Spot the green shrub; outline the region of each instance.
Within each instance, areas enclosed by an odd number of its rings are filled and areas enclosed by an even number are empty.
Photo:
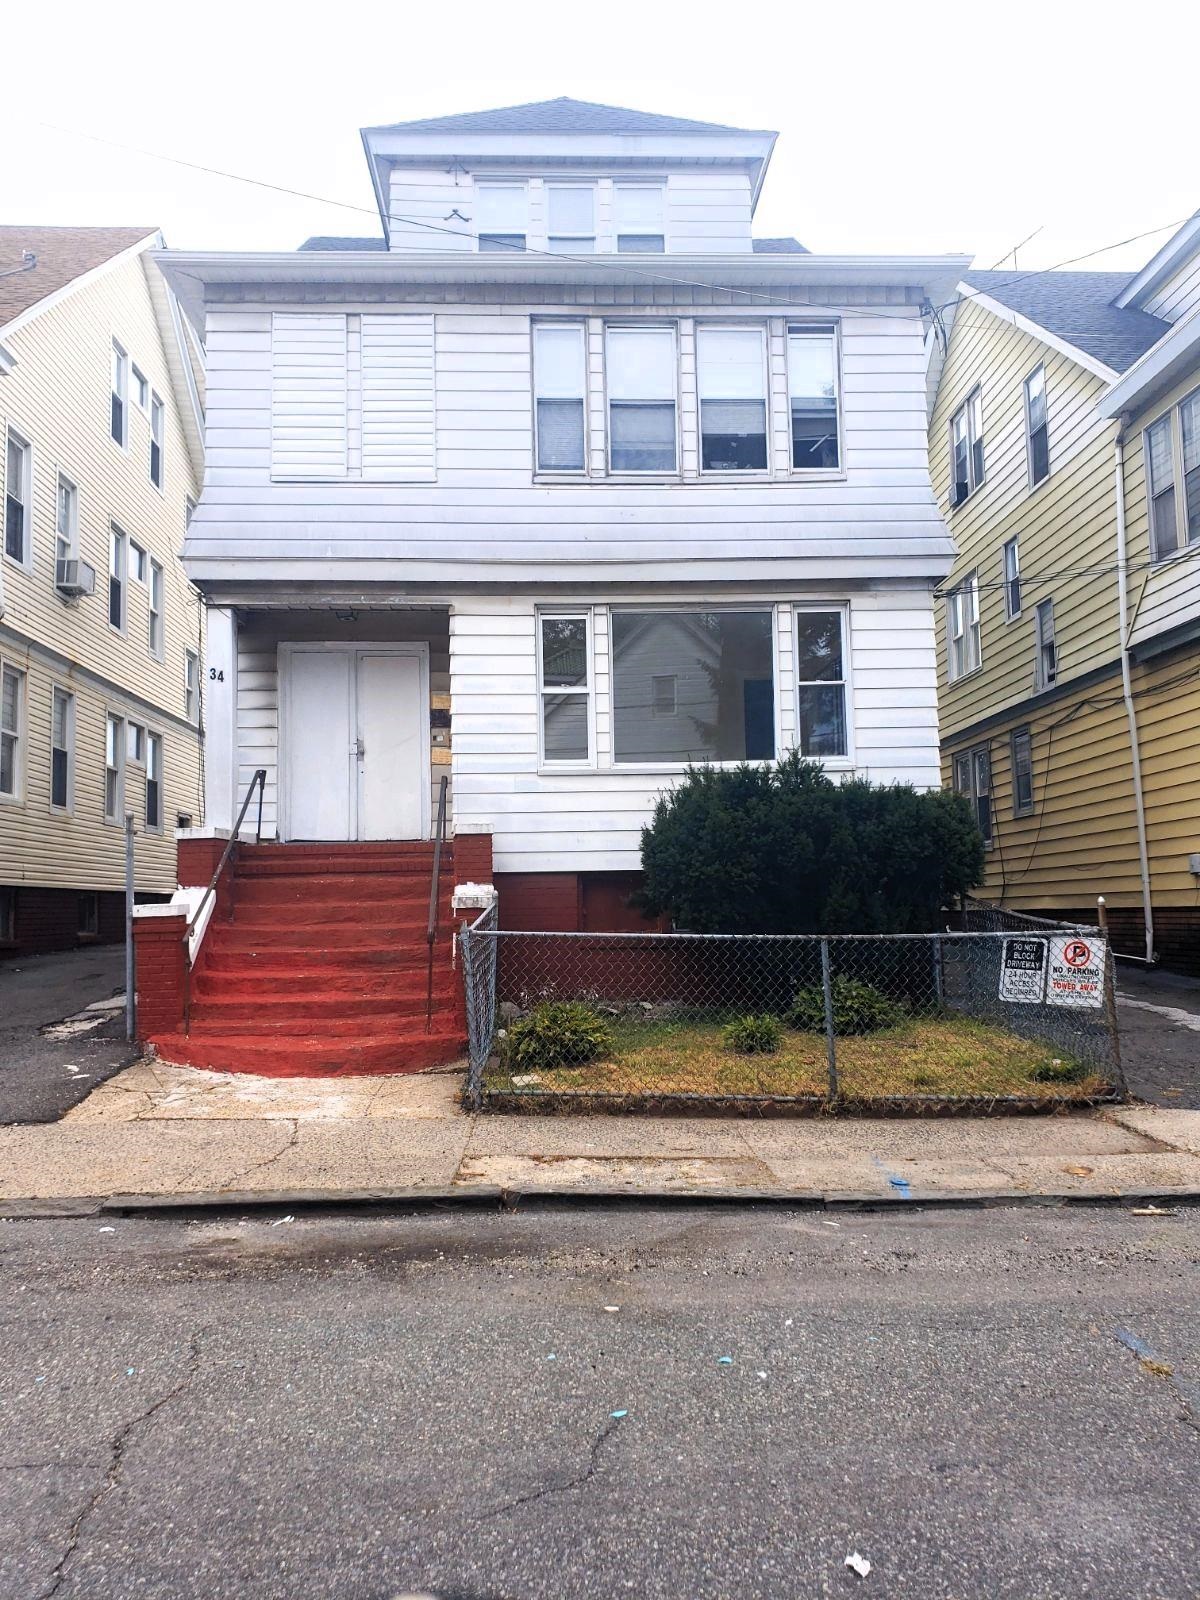
[[[533,1011],[510,1025],[502,1043],[501,1058],[508,1071],[550,1070],[584,1064],[611,1053],[613,1046],[612,1036],[605,1021],[589,1006],[575,1002],[548,1002],[537,1006]]]
[[[1040,1064],[1032,1070],[1031,1077],[1036,1082],[1050,1084],[1066,1084],[1077,1083],[1090,1075],[1089,1069],[1082,1063],[1073,1060],[1056,1058]]]
[[[748,1015],[735,1019],[724,1028],[722,1038],[726,1048],[741,1054],[776,1054],[782,1042],[782,1029],[778,1019],[769,1015]]]
[[[636,901],[649,914],[670,916],[678,927],[695,932],[826,933],[922,933],[939,926],[939,907],[982,881],[983,845],[970,807],[961,796],[939,791],[924,793],[905,785],[878,786],[857,778],[835,783],[818,765],[793,753],[773,765],[747,763],[735,768],[694,767],[677,786],[658,801],[652,821],[642,832],[643,887]]]
[[[835,976],[831,982],[831,993],[834,1033],[847,1036],[868,1034],[896,1025],[904,1015],[902,1009],[871,985],[843,976]],[[825,1033],[825,1007],[822,986],[811,986],[799,990],[788,1018],[789,1025],[800,1032]]]

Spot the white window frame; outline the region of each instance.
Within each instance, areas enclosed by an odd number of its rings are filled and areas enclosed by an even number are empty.
[[[0,791],[0,804],[18,805],[24,802],[26,754],[26,734],[28,679],[26,669],[10,659],[0,656],[0,719],[3,717],[3,679],[10,675],[16,679],[16,724],[14,728],[4,728],[0,720],[0,745],[5,740],[11,741],[13,789]]]
[[[815,686],[826,687],[840,682],[843,692],[843,715],[846,749],[841,756],[811,756],[812,759],[833,770],[851,769],[855,764],[854,700],[852,678],[850,605],[844,601],[821,602],[813,599],[792,607],[795,617],[812,614],[837,614],[840,619],[842,676],[840,680],[827,679],[811,680],[799,678],[798,652],[796,646],[797,634],[794,624],[792,637],[793,653],[793,683],[796,747],[806,758],[810,754],[803,749],[800,731],[801,689]]]
[[[123,636],[127,632],[130,543],[128,535],[115,523],[109,523],[109,585],[106,614],[109,627]],[[120,622],[112,621],[112,586],[114,581],[119,585],[120,605]]]
[[[133,392],[133,402],[144,415],[149,415],[152,390],[149,381],[136,362],[130,362],[130,380]]]
[[[612,194],[612,232],[614,252],[629,254],[668,254],[667,209],[667,183],[662,179],[641,181],[614,180]],[[619,197],[622,193],[635,190],[654,191],[659,194],[661,207],[658,228],[651,228],[641,224],[622,227],[618,217]],[[622,249],[621,239],[662,239],[661,248],[656,250]]]
[[[55,516],[55,562],[54,571],[55,583],[59,581],[60,562],[78,560],[79,538],[79,499],[77,483],[59,468],[56,481]],[[67,529],[63,530],[64,491],[66,491]]]
[[[982,668],[981,630],[979,612],[978,569],[971,569],[947,594],[947,683],[958,682]],[[962,641],[957,660],[955,646],[958,641]]]
[[[147,548],[138,540],[128,536],[127,542],[128,550],[128,575],[131,582],[136,582],[144,588],[148,587],[148,572],[149,554]]]
[[[672,480],[679,478],[682,452],[681,428],[682,412],[680,389],[680,340],[678,323],[673,321],[633,322],[615,321],[604,324],[606,466],[610,477],[637,481]],[[628,400],[613,400],[609,391],[608,375],[610,366],[609,338],[612,333],[645,332],[670,332],[673,348],[674,393],[670,402],[674,408],[674,434],[675,458],[673,467],[641,469],[615,468],[612,462],[612,406],[625,404],[666,404],[666,400],[647,397],[644,401]]]
[[[144,790],[143,821],[147,832],[161,834],[164,830],[164,777],[165,743],[162,733],[147,727],[145,731]],[[152,783],[157,785],[157,820],[152,823],[149,816],[150,796],[150,787]]]
[[[186,721],[198,726],[200,701],[200,657],[194,649],[184,647],[184,713]]]
[[[837,321],[811,322],[791,321],[785,327],[785,356],[787,387],[787,447],[789,472],[802,480],[825,479],[841,479],[845,477],[845,446],[842,405],[841,361],[842,357],[841,323]],[[838,463],[835,467],[796,467],[792,423],[792,368],[791,351],[793,338],[815,338],[832,339],[836,436]]]
[[[724,322],[702,319],[695,322],[695,338],[697,454],[701,475],[706,478],[726,478],[737,481],[769,477],[772,469],[773,436],[770,397],[770,374],[768,332],[766,325],[754,322]],[[752,468],[706,468],[703,463],[704,453],[704,405],[701,348],[704,335],[711,332],[755,333],[759,334],[762,389],[761,398],[764,420],[764,465]],[[709,398],[720,404],[718,396]]]
[[[1020,564],[1019,535],[1015,535],[1002,545],[1002,571],[1004,590],[1005,613],[1008,621],[1014,621],[1021,616],[1023,608],[1023,596]],[[1015,584],[1017,605],[1013,606],[1013,590]]]
[[[165,617],[166,597],[164,565],[152,557],[148,557],[148,649],[152,658],[160,663],[165,660]],[[156,607],[156,589],[158,603]]]
[[[1148,531],[1151,561],[1155,566],[1180,557],[1194,550],[1200,542],[1200,531],[1191,536],[1188,524],[1187,477],[1183,432],[1184,408],[1195,403],[1200,405],[1200,389],[1193,389],[1143,428],[1142,434],[1147,503]],[[1154,481],[1151,460],[1150,433],[1165,427],[1168,436],[1172,476],[1171,488],[1175,543],[1171,549],[1159,552],[1159,537],[1154,505]]]
[[[148,446],[148,474],[150,483],[161,493],[164,487],[165,477],[165,424],[166,410],[164,400],[152,389],[149,414],[150,424],[150,438]],[[155,470],[155,453],[157,449],[157,474]]]
[[[127,734],[124,715],[106,709],[104,732],[105,737],[102,800],[103,816],[106,823],[123,826],[125,805],[126,747]],[[113,730],[113,744],[116,765],[109,762],[108,755],[109,730]],[[113,774],[114,809],[109,809],[109,773]]]
[[[127,450],[129,441],[129,385],[130,359],[128,353],[114,336],[111,342],[112,356],[110,378],[110,401],[109,436],[120,449]],[[119,401],[121,408],[121,428],[119,437],[112,427],[113,401]]]
[[[589,422],[590,405],[588,360],[589,348],[587,322],[578,319],[546,320],[535,320],[531,326],[531,355],[533,379],[533,401],[532,422],[535,474],[554,479],[580,479],[588,476],[590,451]],[[575,397],[540,394],[537,370],[537,344],[539,332],[547,329],[557,331],[572,330],[577,333],[580,341],[582,360],[582,389],[579,397],[582,408],[582,466],[578,468],[563,468],[543,465],[540,460],[540,437],[538,413],[539,400],[569,399]]]
[[[986,453],[985,432],[982,415],[982,385],[976,385],[954,411],[949,422],[950,482],[950,506],[952,510],[965,503],[986,483]],[[967,449],[967,493],[960,499],[957,494],[956,457],[956,430],[960,418],[964,420]],[[979,452],[979,465],[976,464],[976,446]]]
[[[5,560],[22,571],[33,572],[33,445],[26,435],[10,424],[5,430],[5,464],[3,537],[2,552]],[[8,516],[8,500],[11,493],[8,471],[8,458],[10,447],[15,446],[21,457],[21,482],[19,500],[22,510],[22,548],[20,557],[11,555],[8,550],[7,520]]]
[[[1012,800],[1012,814],[1015,819],[1031,816],[1036,808],[1036,801],[1033,750],[1033,735],[1031,726],[1027,724],[1010,731],[1010,757]],[[1026,805],[1019,802],[1017,778],[1017,750],[1019,740],[1027,743],[1030,799]]]
[[[578,770],[595,770],[597,763],[594,651],[594,621],[592,607],[546,607],[535,610],[538,761],[539,770],[550,773]],[[543,670],[543,624],[546,620],[569,621],[583,621],[585,626],[585,685],[576,687],[545,687]],[[547,698],[564,695],[585,697],[587,709],[588,751],[586,759],[547,758],[545,748],[544,705]]]
[[[126,740],[125,763],[127,768],[144,769],[147,737],[147,728],[145,724],[131,718],[125,718]],[[131,754],[130,747],[131,741],[134,747]]]
[[[544,182],[547,247],[550,252],[566,254],[595,254],[597,242],[597,188],[593,181],[560,179]],[[588,193],[591,199],[592,225],[589,232],[570,231],[555,232],[552,226],[551,208],[554,191],[568,189]]]
[[[477,253],[494,253],[508,255],[520,255],[528,250],[530,233],[530,198],[528,181],[521,179],[497,177],[477,179],[475,186],[475,203],[474,245]],[[478,219],[481,196],[488,190],[507,190],[518,191],[522,194],[524,206],[524,227],[520,230],[484,230]],[[509,240],[518,237],[522,240],[520,245],[504,243],[491,250],[483,244],[485,238]]]
[[[66,815],[72,815],[74,810],[76,697],[74,693],[54,683],[51,690],[50,745],[51,756],[49,793],[51,810]],[[57,750],[64,750],[66,757],[66,800],[60,804],[54,800],[54,755]],[[55,744],[55,713],[59,698],[65,703],[64,724],[65,745]]]
[[[1037,603],[1035,610],[1035,663],[1034,682],[1035,692],[1041,692],[1054,687],[1059,681],[1060,658],[1057,642],[1053,598],[1049,597]],[[1047,645],[1053,650],[1054,664],[1052,673],[1046,674],[1045,653]],[[1047,617],[1049,621],[1049,630],[1045,629]]]
[[[1026,450],[1028,485],[1031,490],[1036,489],[1051,476],[1049,432],[1048,387],[1044,363],[1039,363],[1026,377],[1023,386]],[[1046,470],[1039,478],[1034,475],[1033,433],[1030,386],[1040,372],[1042,380],[1043,406],[1045,411],[1046,457]]]

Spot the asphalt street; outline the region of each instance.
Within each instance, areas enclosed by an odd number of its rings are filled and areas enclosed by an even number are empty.
[[[1129,963],[1119,963],[1117,978],[1120,1046],[1130,1092],[1136,1097],[1161,1106],[1189,1109],[1200,1109],[1200,981],[1160,970],[1149,971]]]
[[[778,1208],[541,1206],[510,1213],[445,1210],[403,1214],[64,1219],[0,1223],[2,1467],[0,1474],[0,1595],[18,1600],[233,1600],[383,1600],[416,1589],[454,1600],[573,1600],[577,1597],[909,1597],[924,1600],[1177,1600],[1200,1593],[1200,1209],[1140,1218],[1126,1208],[897,1209],[879,1214]],[[865,1578],[844,1565],[855,1551],[872,1564]]]
[[[0,1123],[36,1123],[56,1120],[101,1082],[137,1057],[138,1052],[125,1041],[123,1014],[115,1014],[93,1027],[73,1033],[68,1029],[57,1037],[43,1032],[95,1002],[105,1000],[124,990],[124,946],[107,945],[0,961]]]

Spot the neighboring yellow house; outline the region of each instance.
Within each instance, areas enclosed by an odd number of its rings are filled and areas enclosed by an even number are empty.
[[[1200,720],[1200,213],[1177,233],[1140,274],[993,271],[969,273],[932,363],[931,473],[959,552],[939,612],[939,697],[944,780],[972,799],[988,848],[983,897],[1025,911],[1095,919],[1097,897],[1104,895],[1118,949],[1200,972],[1200,774],[1195,737]]]
[[[175,829],[181,817],[199,823],[204,807],[200,755],[203,610],[177,559],[189,512],[198,497],[202,471],[200,368],[195,344],[149,252],[163,244],[156,229],[0,227],[0,477],[4,498],[3,548],[0,557],[0,956],[124,936],[124,815],[135,815],[136,889],[141,900],[170,895],[175,887]]]

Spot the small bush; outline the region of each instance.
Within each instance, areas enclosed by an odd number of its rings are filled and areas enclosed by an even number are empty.
[[[576,1002],[548,1002],[539,1005],[529,1014],[510,1025],[503,1043],[502,1062],[509,1071],[551,1070],[582,1065],[612,1053],[613,1040],[606,1022],[589,1006]]]
[[[838,1035],[851,1036],[871,1033],[896,1025],[903,1015],[902,1009],[871,985],[838,975],[831,980],[831,991],[834,1032]],[[825,1029],[825,1012],[823,992],[820,986],[801,988],[797,994],[788,1018],[789,1025],[800,1032],[823,1033]]]
[[[726,1026],[722,1035],[725,1048],[741,1054],[776,1054],[782,1042],[782,1029],[778,1019],[769,1015],[748,1015],[736,1019]]]
[[[1031,1077],[1036,1082],[1050,1084],[1070,1084],[1079,1082],[1089,1076],[1089,1069],[1082,1063],[1073,1060],[1056,1058],[1040,1064],[1032,1070]]]

